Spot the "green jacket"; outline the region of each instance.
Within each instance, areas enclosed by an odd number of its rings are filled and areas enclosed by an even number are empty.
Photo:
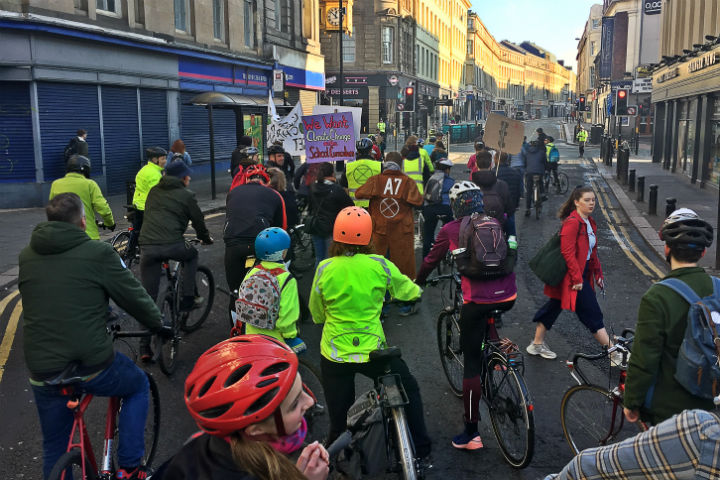
[[[69,172],[62,178],[56,180],[52,182],[49,198],[50,199],[61,193],[74,193],[78,195],[83,202],[87,223],[85,231],[90,238],[96,240],[100,239],[99,234],[98,227],[95,221],[95,213],[99,214],[106,226],[111,226],[115,224],[112,212],[97,183],[93,180],[86,178],[83,174],[74,172]]]
[[[297,337],[297,332],[296,323],[300,314],[300,308],[296,278],[290,276],[289,272],[285,271],[277,275],[278,283],[281,289],[279,316],[276,322],[275,329],[271,330],[257,328],[249,323],[245,324],[246,330],[246,334],[262,334],[270,336],[282,341],[288,339]],[[281,268],[285,270],[284,264],[274,262],[264,261],[260,263],[265,269],[270,270]],[[246,275],[245,279],[262,271],[264,271],[254,266]]]
[[[682,297],[667,287],[660,285],[653,285],[645,294],[640,302],[634,342],[628,368],[624,400],[625,407],[640,410],[644,419],[656,424],[684,410],[698,408],[711,411],[714,407],[713,402],[695,397],[682,387],[674,378],[678,353],[686,329],[689,306]],[[685,282],[702,298],[713,293],[712,280],[700,266],[673,270],[664,278],[676,278]]]
[[[406,276],[390,261],[379,255],[356,254],[352,256],[335,256],[322,261],[318,266],[313,282],[309,303],[309,309],[315,323],[324,323],[321,341],[321,355],[329,360],[339,362],[365,363],[369,361],[369,353],[374,350],[385,347],[387,343],[380,319],[381,311],[386,291],[393,297],[402,301],[416,300],[423,291]]]
[[[93,241],[77,226],[63,222],[43,222],[36,226],[31,236],[30,244],[19,255],[19,287],[23,304],[23,349],[27,367],[33,378],[42,379],[62,371],[72,361],[80,361],[82,371],[85,375],[103,370],[113,358],[113,346],[106,329],[108,313],[108,298],[112,300],[122,309],[153,331],[161,327],[161,313],[140,283],[124,265],[109,243]]]
[[[184,234],[188,226],[188,222],[191,221],[199,239],[206,241],[210,239],[209,233],[204,222],[204,217],[197,203],[194,192],[187,188],[181,179],[171,176],[164,176],[156,186],[151,189],[146,202],[143,223],[139,238],[140,245],[160,245],[176,243],[184,241]]]
[[[586,130],[579,130],[576,137],[578,141],[582,142],[586,142],[587,141],[588,133]]]
[[[423,161],[424,165],[429,171],[430,173],[434,172],[434,167],[429,153],[423,148],[419,148],[420,157]]]
[[[150,190],[159,182],[163,175],[163,168],[156,164],[151,162],[149,162],[139,170],[135,179],[135,189],[133,199],[133,205],[139,210],[145,210],[146,200]]]

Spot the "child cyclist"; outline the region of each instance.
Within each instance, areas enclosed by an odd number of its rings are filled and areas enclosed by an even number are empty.
[[[268,275],[275,277],[279,291],[279,308],[273,329],[261,328],[250,322],[244,323],[246,334],[261,334],[270,336],[287,343],[297,354],[306,350],[306,345],[297,335],[296,323],[299,317],[300,309],[297,285],[297,281],[290,273],[283,262],[290,247],[291,239],[285,230],[277,227],[271,227],[263,230],[256,237],[254,245],[256,258],[261,261],[247,273],[240,287],[240,299],[237,304],[241,309],[246,305],[252,305],[257,303],[257,297],[248,303],[243,303],[243,291],[249,283],[248,281],[251,277],[262,274],[269,279]],[[240,326],[237,322],[244,320],[238,315],[235,327],[234,333],[240,333]]]
[[[203,432],[196,435],[174,456],[159,468],[152,478],[156,480],[302,480],[326,480],[329,471],[327,450],[317,442],[305,446],[295,464],[286,456],[301,449],[308,429],[303,416],[314,401],[303,389],[296,355],[288,346],[274,338],[261,335],[243,335],[228,339],[212,347],[200,356],[185,382],[184,399],[189,412]]]
[[[330,420],[330,442],[346,429],[346,413],[355,400],[354,376],[357,372],[373,379],[383,374],[383,365],[369,361],[369,352],[384,348],[387,344],[380,317],[386,291],[400,301],[412,301],[419,298],[422,291],[390,261],[379,255],[371,254],[374,250],[371,240],[373,227],[370,215],[365,209],[353,206],[340,211],[334,224],[330,256],[319,264],[312,285],[309,308],[315,323],[324,323],[321,341],[321,374]],[[422,402],[418,383],[402,359],[396,358],[389,361],[392,372],[399,375],[409,399],[409,404],[406,409],[409,425],[419,459],[429,455],[431,447],[424,420]]]

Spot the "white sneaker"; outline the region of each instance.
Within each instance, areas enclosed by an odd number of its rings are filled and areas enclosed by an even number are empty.
[[[628,351],[627,358],[625,362],[623,362],[623,356],[622,352],[615,350],[610,355],[610,365],[613,367],[627,368],[627,366],[631,354]]]
[[[546,343],[543,342],[542,344],[531,343],[526,349],[527,352],[532,355],[539,355],[543,358],[548,359],[554,359],[557,357],[556,353],[550,350]]]

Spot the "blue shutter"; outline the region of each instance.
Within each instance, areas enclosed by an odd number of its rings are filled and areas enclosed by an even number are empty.
[[[102,173],[101,165],[102,161],[101,154],[100,130],[97,86],[90,85],[41,82],[37,84],[44,176],[45,181],[50,181],[64,176],[65,172],[64,151],[71,138],[76,137],[76,131],[81,128],[88,132],[89,155],[94,167],[92,171],[94,176]]]
[[[137,90],[132,88],[102,86],[103,129],[105,142],[106,180],[109,195],[126,192],[126,181],[132,181],[141,165],[137,102]]]
[[[142,143],[143,149],[157,146],[168,150],[170,145],[168,138],[168,125],[167,94],[165,90],[141,89],[140,94],[142,126]]]
[[[0,82],[0,182],[12,183],[29,182],[35,182],[36,178],[33,144],[32,122],[29,89],[29,83]]]
[[[208,114],[206,107],[191,105],[185,105],[198,93],[186,92],[181,92],[181,138],[184,142],[187,150],[190,154],[194,163],[199,162],[206,162],[210,160]],[[213,109],[213,119],[215,132],[215,153],[216,161],[228,161],[237,143],[236,138],[236,127],[234,111],[229,109]]]

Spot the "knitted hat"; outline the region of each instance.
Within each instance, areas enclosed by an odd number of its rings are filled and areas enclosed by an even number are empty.
[[[173,176],[182,179],[192,174],[191,169],[186,165],[184,161],[180,160],[175,160],[166,166],[165,171],[166,175]]]
[[[471,215],[473,213],[484,213],[483,195],[481,190],[470,190],[460,193],[452,203],[451,206],[455,219],[459,219],[465,216]]]

